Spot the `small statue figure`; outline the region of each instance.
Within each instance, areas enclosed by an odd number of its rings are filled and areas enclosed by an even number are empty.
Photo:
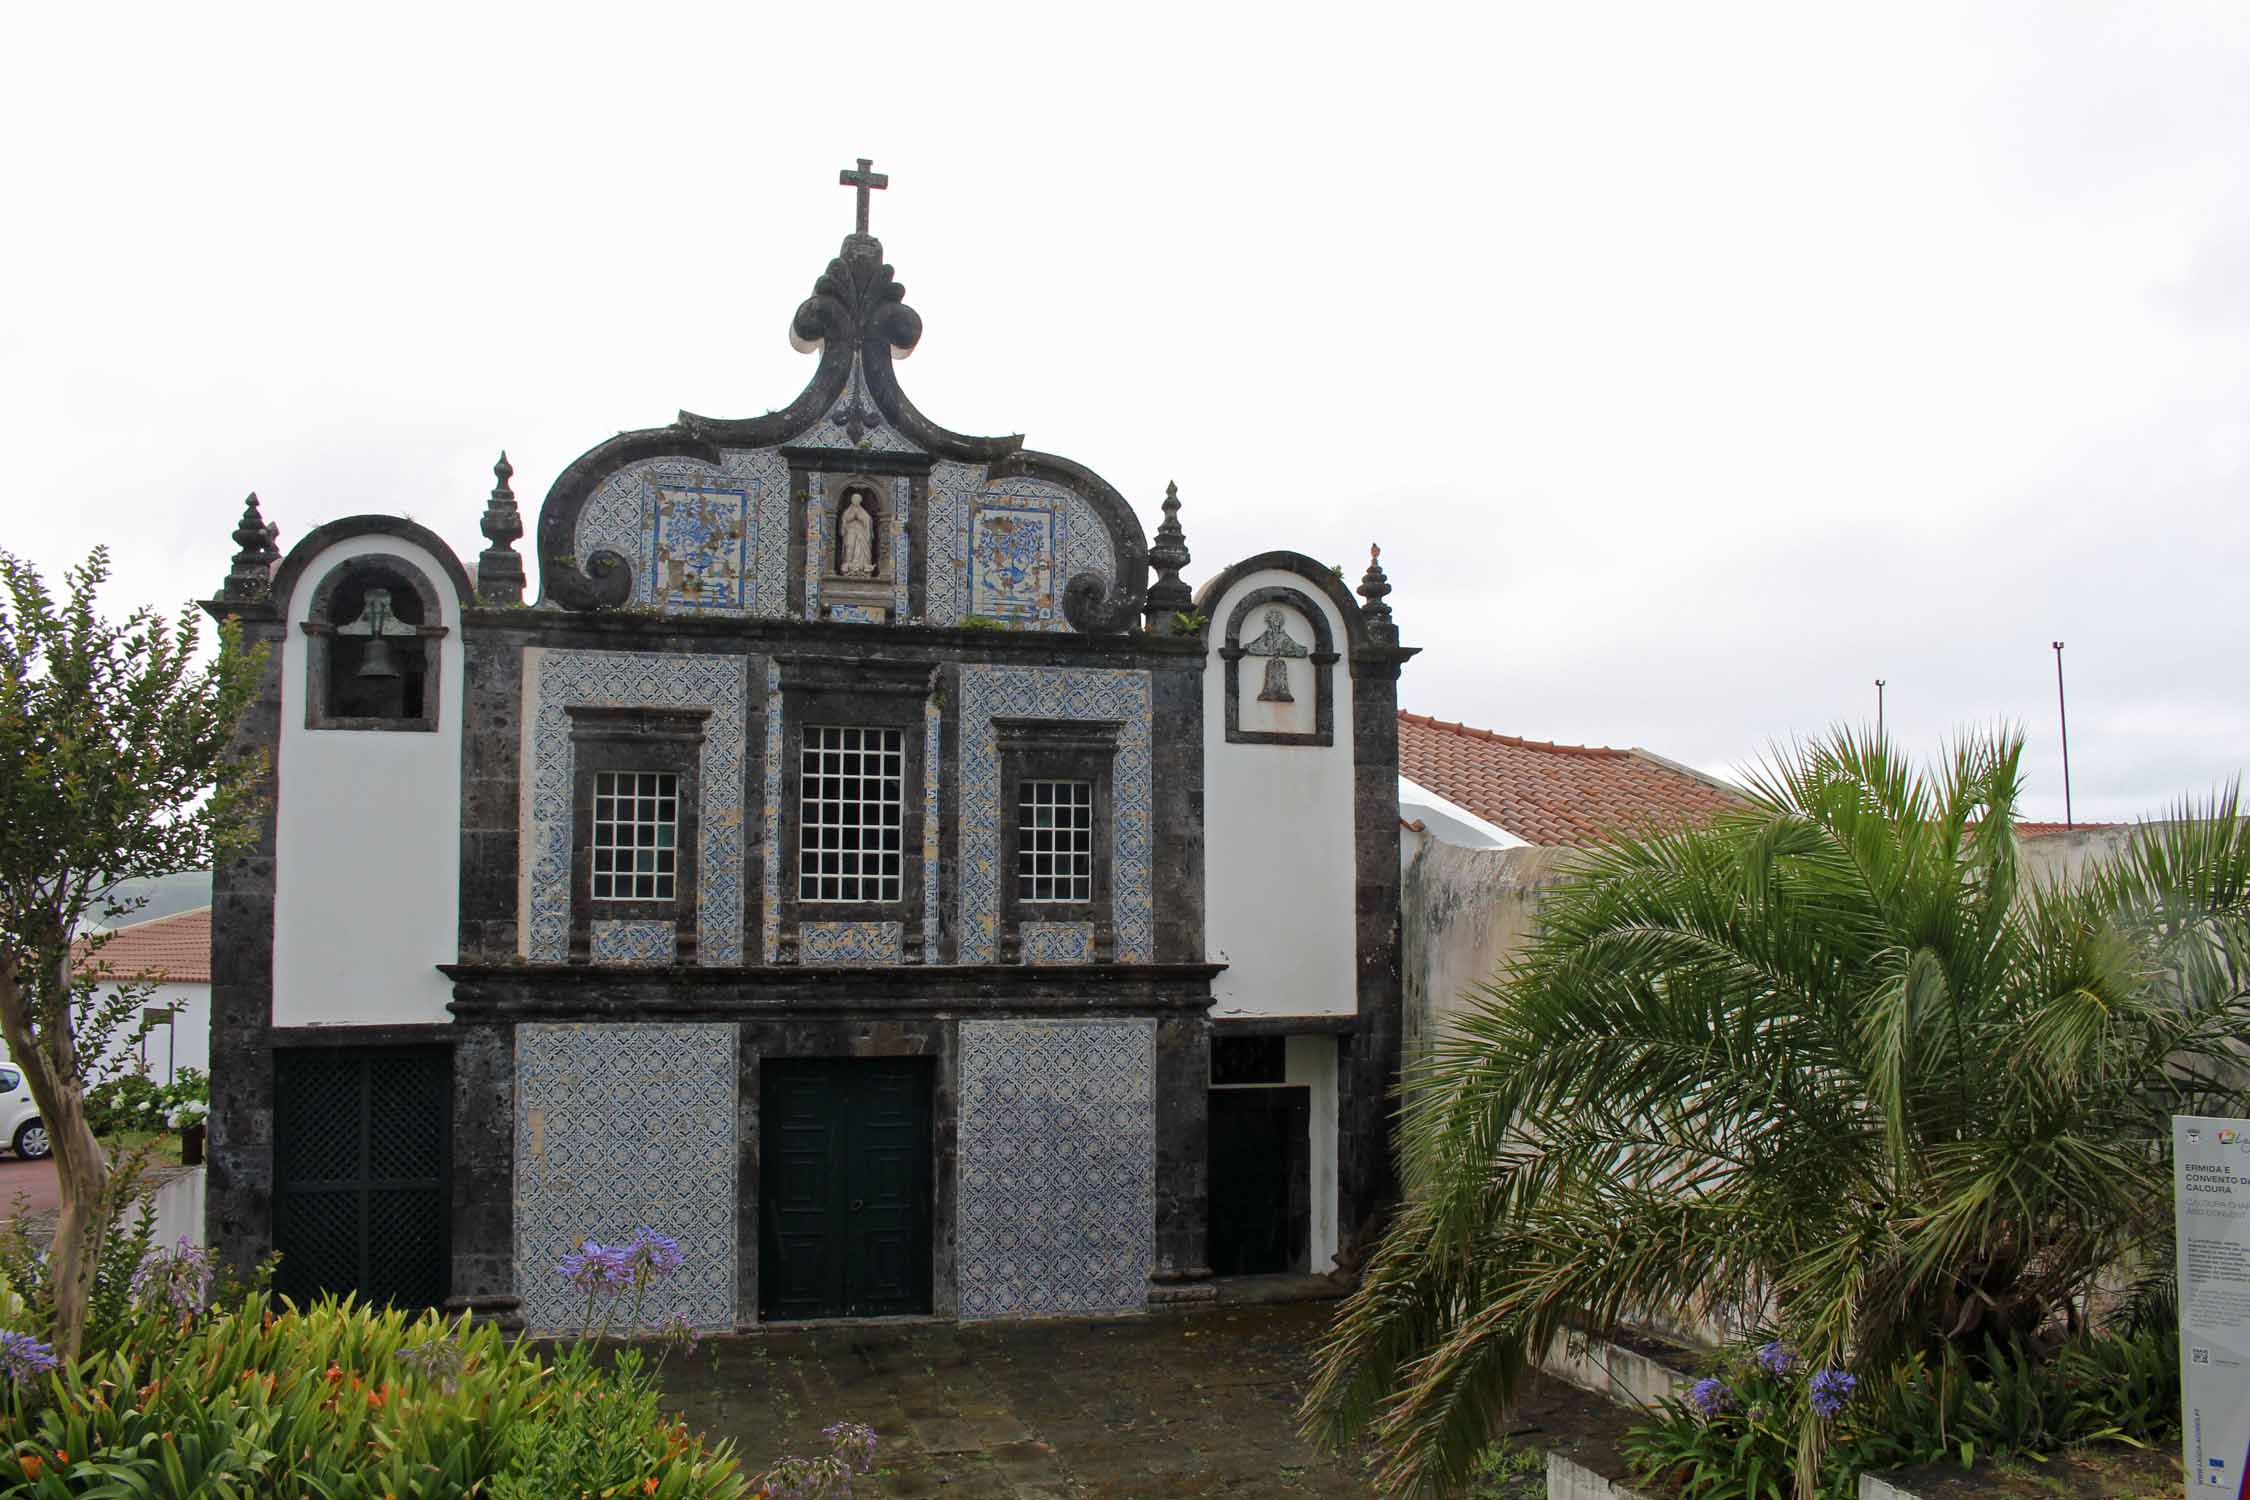
[[[1265,630],[1260,636],[1242,648],[1245,654],[1266,657],[1263,686],[1258,696],[1259,701],[1290,703],[1295,701],[1288,684],[1287,659],[1309,657],[1309,650],[1286,632],[1283,613],[1279,608],[1268,608],[1264,614]]]
[[[854,578],[873,578],[877,571],[873,555],[873,520],[863,505],[859,491],[849,492],[846,505],[839,519],[840,543],[840,571],[843,576]]]

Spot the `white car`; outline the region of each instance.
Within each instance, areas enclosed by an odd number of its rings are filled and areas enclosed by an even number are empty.
[[[0,1059],[0,1143],[10,1145],[20,1159],[31,1160],[43,1159],[51,1155],[52,1147],[37,1105],[22,1071],[9,1062]]]

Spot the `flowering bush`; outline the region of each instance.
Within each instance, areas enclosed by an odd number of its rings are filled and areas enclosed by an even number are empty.
[[[1633,1430],[1626,1440],[1638,1484],[1688,1500],[1786,1500],[1806,1420],[1815,1422],[1822,1442],[1822,1500],[1852,1500],[1863,1472],[1950,1460],[1969,1466],[1980,1457],[2051,1453],[2071,1444],[2112,1440],[2154,1447],[2175,1437],[2179,1419],[2176,1332],[2163,1326],[2082,1338],[2047,1358],[1990,1342],[1973,1358],[1952,1347],[1934,1359],[1917,1355],[1885,1372],[1854,1373],[1828,1366],[1806,1371],[1797,1351],[1779,1342],[1734,1351],[1715,1374],[1697,1381],[1682,1400],[1666,1402],[1657,1421]]]
[[[728,1446],[709,1447],[659,1410],[654,1384],[636,1369],[601,1372],[584,1359],[544,1362],[528,1344],[486,1328],[328,1300],[302,1311],[258,1293],[239,1311],[202,1315],[179,1341],[134,1340],[113,1352],[0,1392],[0,1490],[46,1500],[95,1492],[193,1497],[241,1494],[349,1497],[493,1495],[513,1500],[607,1493],[655,1496],[662,1500],[733,1500],[746,1490]]]

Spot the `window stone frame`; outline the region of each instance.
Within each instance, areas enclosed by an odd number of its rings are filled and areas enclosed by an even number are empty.
[[[442,642],[449,634],[438,589],[420,566],[395,553],[375,552],[341,559],[323,576],[308,602],[307,617],[298,625],[306,640],[305,693],[305,729],[315,731],[435,732],[440,725]],[[336,595],[356,574],[379,571],[399,576],[412,589],[421,608],[424,622],[415,627],[423,660],[422,714],[411,719],[337,715],[329,712],[329,676],[336,623],[328,617]]]
[[[1095,963],[1115,960],[1114,874],[1115,766],[1122,720],[997,717],[992,722],[999,768],[999,872],[997,949],[1000,963],[1022,963],[1022,928],[1025,923],[1091,923]],[[1044,780],[1084,781],[1092,784],[1093,843],[1091,900],[1084,902],[1030,902],[1020,898],[1018,872],[1022,839],[1021,790],[1023,782]]]
[[[672,922],[675,935],[673,964],[696,963],[698,931],[702,751],[711,710],[568,705],[573,762],[571,829],[569,963],[584,964],[592,962],[592,927],[596,921]],[[679,777],[674,894],[666,900],[595,901],[591,893],[595,784],[603,772],[658,772]]]
[[[1225,738],[1228,743],[1244,744],[1328,747],[1334,744],[1334,670],[1340,658],[1325,613],[1311,596],[1296,588],[1274,584],[1246,592],[1230,612],[1219,654],[1224,664],[1225,712]],[[1242,628],[1254,610],[1273,604],[1286,605],[1307,619],[1315,639],[1308,656],[1315,682],[1314,729],[1307,733],[1244,730],[1241,726],[1240,662],[1248,655],[1240,643]]]
[[[937,689],[938,674],[929,663],[778,655],[783,726],[778,806],[779,847],[767,853],[776,862],[777,932],[775,962],[799,963],[798,929],[804,923],[901,924],[899,961],[912,965],[935,960],[925,953],[923,925],[925,778],[936,772],[925,763],[925,702]],[[891,729],[901,734],[900,896],[893,902],[806,901],[800,895],[803,733],[807,725]]]

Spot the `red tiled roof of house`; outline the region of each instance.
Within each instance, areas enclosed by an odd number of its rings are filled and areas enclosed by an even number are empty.
[[[2019,820],[2016,825],[2018,837],[2038,837],[2069,832],[2116,827],[2121,824],[2102,822],[2075,823],[2053,822],[2040,822]]]
[[[211,983],[211,908],[205,907],[118,928],[94,960],[109,974],[120,979],[145,979],[152,982]]]
[[[1700,820],[1743,805],[1741,798],[1717,782],[1642,750],[1564,745],[1528,740],[1402,711],[1398,714],[1402,774],[1495,825],[1536,845],[1584,845],[1618,833]]]

